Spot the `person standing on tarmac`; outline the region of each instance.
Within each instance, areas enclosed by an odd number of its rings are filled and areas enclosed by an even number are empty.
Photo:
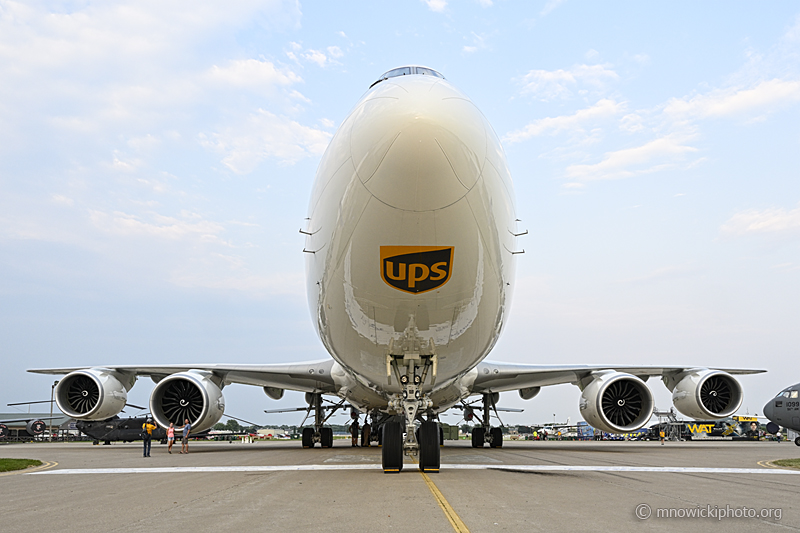
[[[354,419],[352,423],[350,428],[352,441],[351,447],[358,447],[359,427],[358,419]]]
[[[171,454],[171,449],[174,443],[174,423],[171,422],[169,427],[167,431],[168,453]]]
[[[362,429],[362,447],[370,447],[370,439],[371,427],[368,421],[366,421]]]
[[[185,422],[183,428],[182,445],[181,454],[188,454],[188,439],[191,429],[191,425],[188,419],[185,419]]]
[[[152,418],[148,417],[142,427],[143,447],[144,445],[143,453],[143,457],[150,457],[151,446],[152,438],[152,431],[158,427],[152,423]]]

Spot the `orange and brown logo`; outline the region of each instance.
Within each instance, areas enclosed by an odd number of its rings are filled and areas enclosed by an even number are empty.
[[[442,286],[449,280],[451,275],[454,247],[389,246],[380,246],[381,276],[387,284],[401,291],[417,294],[433,290]]]

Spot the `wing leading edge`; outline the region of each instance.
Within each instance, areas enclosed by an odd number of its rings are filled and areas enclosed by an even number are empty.
[[[732,375],[743,375],[767,372],[761,369],[751,369],[681,366],[575,365],[531,365],[494,362],[482,362],[477,367],[477,373],[471,392],[477,394],[488,392],[501,392],[568,383],[577,385],[588,378],[594,373],[612,370],[637,376],[645,380],[652,376],[673,377],[700,368],[722,371]]]

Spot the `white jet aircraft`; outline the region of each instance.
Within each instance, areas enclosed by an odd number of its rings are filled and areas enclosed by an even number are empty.
[[[502,429],[490,425],[489,415],[502,391],[517,390],[523,399],[534,398],[543,386],[572,382],[581,389],[580,410],[585,420],[600,431],[623,434],[640,428],[650,419],[655,402],[644,380],[658,375],[673,394],[674,407],[687,416],[705,419],[730,417],[742,403],[742,388],[732,374],[752,374],[761,370],[671,366],[655,367],[504,364],[484,361],[496,343],[507,320],[514,283],[517,229],[513,185],[501,144],[485,117],[471,101],[437,71],[415,65],[389,70],[372,85],[338,129],[320,162],[304,230],[308,303],[318,335],[332,358],[315,362],[277,365],[231,364],[113,365],[98,367],[31,369],[38,374],[66,374],[54,392],[61,411],[75,419],[100,420],[114,416],[124,407],[128,392],[139,376],[149,376],[156,383],[150,399],[150,411],[160,426],[181,425],[188,418],[196,432],[212,427],[224,413],[223,387],[235,383],[259,386],[274,400],[282,397],[284,390],[304,391],[316,423],[303,432],[303,446],[333,446],[332,429],[326,426],[322,395],[333,395],[371,416],[382,438],[382,459],[384,472],[402,471],[404,455],[418,455],[420,470],[436,473],[440,466],[438,414],[474,395],[483,396],[483,422],[473,431],[473,446],[502,447]]]

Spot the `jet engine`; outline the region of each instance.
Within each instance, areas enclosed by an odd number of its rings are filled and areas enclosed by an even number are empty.
[[[125,375],[103,368],[93,368],[71,372],[61,379],[55,389],[55,400],[60,410],[69,417],[82,420],[103,420],[114,416],[121,412],[127,402],[127,393],[135,382],[135,377]]]
[[[210,372],[194,370],[173,374],[159,381],[152,393],[150,399],[150,412],[160,427],[168,427],[171,422],[176,426],[184,426],[184,420],[188,419],[192,425],[192,432],[202,431],[210,428],[220,420],[224,413],[225,404],[221,389],[221,382]]]
[[[720,419],[733,415],[743,402],[743,391],[738,381],[729,374],[720,370],[698,369],[690,372],[673,377],[664,379],[666,385],[672,392],[673,404],[677,410],[686,416],[698,419]]]
[[[519,396],[525,400],[529,400],[533,398],[539,394],[541,387],[531,387],[527,388],[519,389]]]
[[[26,430],[29,435],[40,435],[44,433],[47,427],[44,421],[40,420],[32,420],[27,422],[26,426]]]
[[[654,403],[651,391],[640,378],[630,374],[611,371],[595,374],[593,379],[583,389],[580,404],[581,415],[594,428],[611,433],[624,433],[637,430],[645,425],[651,417],[654,407]]]

